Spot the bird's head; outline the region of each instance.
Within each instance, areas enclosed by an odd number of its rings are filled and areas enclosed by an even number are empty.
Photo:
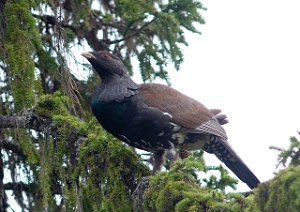
[[[127,70],[125,66],[121,60],[117,57],[105,51],[98,51],[96,52],[85,52],[81,54],[81,55],[87,59],[103,80],[109,79],[110,77],[117,76],[121,76],[125,74],[127,74]]]

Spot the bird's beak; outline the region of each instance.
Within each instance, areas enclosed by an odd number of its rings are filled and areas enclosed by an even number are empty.
[[[88,59],[94,58],[95,59],[97,58],[91,53],[93,52],[84,52],[80,54],[82,55],[82,56]]]

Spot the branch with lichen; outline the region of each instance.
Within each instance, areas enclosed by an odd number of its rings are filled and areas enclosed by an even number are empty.
[[[0,116],[0,128],[4,129],[7,128],[18,128],[31,129],[48,134],[52,134],[56,129],[54,124],[53,123],[50,118],[43,117],[38,115],[32,110],[26,110],[28,111],[24,111],[21,115],[4,115]]]
[[[31,193],[35,195],[37,194],[38,188],[37,184],[35,183],[29,183],[27,184],[21,181],[20,182],[16,182],[14,183],[10,182],[3,184],[3,189],[6,190],[10,190],[22,192],[22,191]],[[52,190],[54,194],[58,194],[60,195],[62,194],[62,190],[60,186],[56,184],[54,184],[53,189],[54,190]]]

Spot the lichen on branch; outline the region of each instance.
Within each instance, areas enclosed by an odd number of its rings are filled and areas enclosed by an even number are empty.
[[[6,52],[5,57],[5,63],[9,64],[11,79],[12,92],[14,99],[14,103],[15,111],[19,111],[23,109],[31,108],[35,100],[34,96],[35,90],[35,67],[33,57],[35,50],[34,45],[41,45],[36,24],[31,12],[33,2],[29,0],[18,0],[14,1],[6,1],[4,11],[4,15],[6,19],[6,32],[4,36],[4,47]]]

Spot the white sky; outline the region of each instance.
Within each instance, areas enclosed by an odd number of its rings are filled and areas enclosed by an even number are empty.
[[[170,71],[172,86],[182,92],[198,100],[210,108],[220,108],[228,116],[230,123],[225,126],[231,145],[262,182],[273,177],[277,160],[277,151],[269,150],[269,146],[273,145],[281,147],[289,147],[289,137],[298,135],[296,130],[300,130],[300,43],[300,0],[294,0],[281,1],[275,0],[254,0],[250,1],[236,0],[207,0],[202,2],[209,9],[202,13],[206,21],[205,25],[200,26],[201,36],[189,34],[187,40],[190,44],[184,51],[185,61],[179,72]],[[216,160],[209,158],[206,163],[215,164]],[[248,189],[245,185],[239,185],[240,190]]]

